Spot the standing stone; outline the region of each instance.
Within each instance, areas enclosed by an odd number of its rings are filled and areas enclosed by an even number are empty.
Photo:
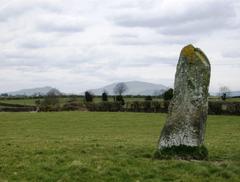
[[[158,153],[163,153],[167,151],[170,151],[176,154],[181,150],[180,153],[188,152],[194,148],[195,149],[203,146],[206,122],[207,118],[208,106],[208,89],[210,78],[210,64],[208,59],[204,53],[198,48],[194,48],[191,44],[182,49],[178,63],[175,77],[174,90],[174,95],[170,103],[169,107],[169,111],[165,125],[161,133],[158,146]]]

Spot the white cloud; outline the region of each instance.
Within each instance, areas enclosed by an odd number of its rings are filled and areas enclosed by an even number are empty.
[[[122,0],[118,1],[106,0],[91,0],[87,1],[71,0],[67,1],[61,0],[14,0],[10,1],[2,1],[0,12],[0,75],[1,79],[0,86],[0,92],[32,87],[50,85],[67,92],[81,92],[87,89],[93,88],[117,81],[138,80],[160,83],[172,86],[175,73],[175,68],[181,48],[188,43],[192,43],[203,50],[210,59],[212,66],[211,90],[216,91],[222,85],[227,85],[232,90],[240,90],[239,84],[237,79],[240,75],[240,62],[238,53],[240,49],[240,8],[238,0],[185,0],[181,1],[173,0]]]

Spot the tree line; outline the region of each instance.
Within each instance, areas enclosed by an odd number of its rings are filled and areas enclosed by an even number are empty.
[[[37,107],[41,110],[44,111],[56,111],[60,110],[61,106],[59,99],[60,93],[57,89],[52,89],[47,93],[46,97],[43,98],[43,100],[38,100],[35,102]],[[128,88],[126,84],[121,82],[121,83],[116,84],[116,85],[113,90],[113,91],[115,95],[113,96],[114,102],[115,102],[121,105],[125,105],[125,102],[123,94],[128,90]],[[69,109],[79,108],[81,104],[82,103],[77,102],[76,98],[72,97],[63,107],[66,109],[71,108]],[[87,103],[92,103],[94,100],[94,95],[90,91],[86,91],[84,94],[84,101]],[[164,92],[161,96],[164,100],[170,100],[173,96],[173,89],[168,89],[168,90]],[[107,92],[108,91],[103,91],[102,95],[101,96],[101,101],[104,102],[108,102],[109,100],[109,96]],[[147,101],[151,101],[153,100],[152,96],[148,95],[150,96],[145,96],[145,100]]]

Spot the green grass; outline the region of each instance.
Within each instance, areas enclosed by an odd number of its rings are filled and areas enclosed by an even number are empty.
[[[207,148],[203,145],[199,146],[192,146],[180,145],[178,146],[166,147],[156,151],[154,154],[154,159],[178,159],[191,160],[195,159],[196,160],[208,160],[208,152]]]
[[[230,98],[225,101],[232,102],[240,102],[240,98]]]
[[[27,98],[29,99],[13,99],[9,100],[5,99],[0,99],[0,102],[4,103],[13,104],[17,104],[26,105],[35,106],[35,101],[38,99]]]
[[[36,105],[36,101],[39,100],[39,99],[27,98],[23,99],[0,99],[0,102],[5,103],[12,104],[16,104],[27,105],[34,106]],[[61,105],[65,104],[69,99],[70,98],[60,98],[59,101]],[[81,98],[76,99],[80,102],[81,102],[84,100]],[[40,99],[40,100],[44,100],[42,99]]]
[[[156,148],[157,142],[160,132],[165,120],[166,115],[162,114],[130,113],[108,113],[86,112],[59,112],[57,113],[0,113],[0,181],[92,181],[175,181],[240,181],[240,117],[234,116],[209,116],[207,124],[206,138],[205,145],[208,149],[209,153],[209,161],[158,160],[152,160],[152,156]]]
[[[240,98],[228,98],[224,101],[227,102],[240,102]],[[221,101],[223,100],[219,97],[209,97],[209,101]]]
[[[17,104],[26,105],[35,106],[35,102],[39,99],[28,98],[24,98],[26,99],[0,99],[0,102],[12,104]],[[126,102],[141,101],[145,101],[145,98],[143,97],[124,97],[124,98]],[[63,106],[70,98],[63,97],[59,99],[61,105]],[[229,98],[225,101],[228,102],[240,102],[240,98]],[[210,96],[209,101],[222,101],[220,97],[211,97]],[[102,97],[94,97],[94,102],[96,102],[97,103],[102,101],[101,98]],[[78,102],[82,103],[84,99],[82,98],[84,97],[78,97],[77,100]],[[163,99],[159,98],[153,98],[153,101],[163,101]],[[113,102],[114,101],[113,97],[110,96],[108,99]],[[40,100],[42,100],[41,98]]]
[[[24,105],[35,106],[35,104],[36,100],[40,100],[38,99],[28,98],[24,98],[26,99],[0,99],[0,102],[4,103],[13,104],[19,104]],[[124,97],[124,98],[126,102],[135,101],[144,101],[145,99],[144,97],[134,98],[128,97]],[[65,97],[61,97],[59,100],[59,101],[62,106],[69,101],[70,98]],[[94,99],[93,101],[97,103],[102,102],[102,101],[101,97],[94,97]],[[82,97],[78,97],[77,100],[78,102],[82,103],[84,100],[84,98]],[[153,98],[153,101],[162,101],[162,99],[158,98]],[[109,97],[108,100],[113,102],[114,101],[113,97]],[[44,99],[40,99],[41,100],[43,100]]]

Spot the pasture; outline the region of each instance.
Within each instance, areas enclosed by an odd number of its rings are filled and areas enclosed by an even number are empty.
[[[34,106],[36,105],[36,101],[38,100],[42,101],[44,99],[42,98],[39,99],[35,98],[28,97],[24,98],[0,98],[0,102],[4,103],[13,104],[18,104],[23,105]],[[124,97],[124,99],[126,102],[139,101],[144,101],[145,99],[145,97]],[[68,96],[64,97],[59,97],[59,101],[61,105],[63,105],[67,103],[68,101],[72,99],[72,97]],[[75,100],[80,103],[84,103],[84,97],[82,96],[74,97]],[[95,96],[93,102],[96,103],[102,102],[102,98],[99,96]],[[153,101],[163,101],[163,99],[161,98],[153,97]],[[108,101],[113,102],[114,100],[113,96],[109,96],[108,99]]]
[[[166,114],[152,113],[132,113],[120,112],[116,113],[82,112],[63,112],[41,113],[6,113],[2,112],[0,116],[0,181],[92,181],[133,181],[137,182],[144,181],[240,181],[240,116],[208,116],[205,144],[209,151],[209,161],[160,160],[152,160],[152,156],[155,150],[160,131],[165,121]]]
[[[42,101],[44,99],[40,98],[40,99],[35,98],[28,97],[24,98],[0,98],[0,103],[17,104],[30,106],[34,106],[36,105],[36,101],[38,100]],[[140,101],[144,101],[145,99],[145,97],[133,97],[125,96],[124,99],[127,102]],[[72,98],[69,96],[65,96],[67,97],[59,97],[59,101],[61,105],[63,105],[67,103]],[[224,102],[240,102],[240,98],[229,98]],[[99,96],[95,96],[93,102],[96,103],[102,102],[102,98]],[[84,103],[84,98],[83,96],[79,97],[75,97],[76,101],[80,103]],[[218,97],[211,97],[210,96],[209,101],[223,101]],[[158,97],[152,97],[153,101],[163,101],[163,99]],[[109,96],[108,101],[113,102],[114,100],[113,96]]]

